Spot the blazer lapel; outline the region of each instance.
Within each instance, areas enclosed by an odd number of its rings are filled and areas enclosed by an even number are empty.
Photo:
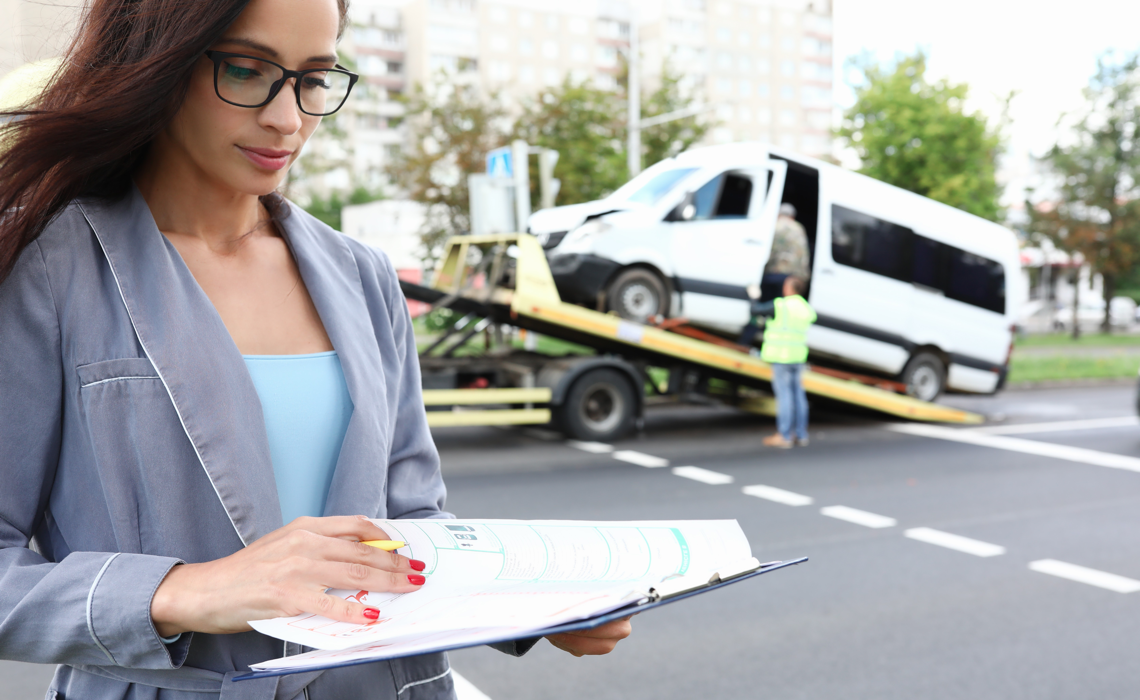
[[[130,194],[117,202],[85,201],[80,205],[105,254],[142,347],[161,378],[200,461],[243,544],[247,545],[283,524],[260,401],[242,357],[220,317],[178,253],[157,228],[147,204],[137,189],[132,186]]]
[[[356,260],[345,241],[339,236],[317,228],[304,214],[295,210],[282,224],[284,235],[292,250],[303,280],[340,360],[353,407],[353,411],[340,452],[323,515],[363,515],[383,518],[386,514],[386,469],[389,451],[387,390],[380,351]]]

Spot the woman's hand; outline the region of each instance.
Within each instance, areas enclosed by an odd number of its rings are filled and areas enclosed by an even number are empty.
[[[360,543],[364,541],[390,539],[386,533],[362,516],[301,517],[228,557],[210,562],[175,566],[155,591],[150,611],[158,633],[164,637],[190,631],[219,634],[249,631],[247,621],[308,613],[318,614],[338,621],[365,624],[375,620],[379,612],[358,602],[347,601],[325,593],[325,588],[352,589],[403,593],[418,590],[424,582],[423,563]]]
[[[579,657],[586,655],[600,655],[610,653],[619,641],[629,636],[632,630],[629,616],[625,618],[604,624],[595,628],[572,632],[550,635],[546,637],[555,647]]]

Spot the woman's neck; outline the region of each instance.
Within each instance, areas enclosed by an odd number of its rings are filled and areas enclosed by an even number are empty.
[[[240,192],[210,178],[169,142],[159,137],[152,145],[147,157],[134,175],[135,183],[146,201],[159,230],[164,233],[200,239],[209,249],[222,254],[234,251],[250,232],[259,230],[268,217],[257,195]],[[271,226],[264,231],[272,232]]]

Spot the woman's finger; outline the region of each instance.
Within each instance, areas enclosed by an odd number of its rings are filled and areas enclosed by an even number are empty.
[[[314,558],[331,561],[363,564],[372,568],[399,573],[408,574],[423,572],[424,562],[413,562],[408,558],[393,551],[385,551],[362,543],[332,538],[323,538],[320,550],[313,553]]]
[[[585,629],[566,633],[564,634],[584,638],[621,640],[629,636],[633,630],[628,617],[622,619],[610,622],[591,629]]]
[[[419,590],[426,581],[426,577],[416,573],[400,573],[380,570],[359,563],[331,562],[322,562],[307,560],[308,573],[299,575],[300,580],[307,581],[322,588],[328,588],[382,592],[405,593]]]
[[[551,635],[547,637],[551,644],[560,649],[576,656],[591,655],[603,655],[612,652],[619,640],[615,639],[600,639],[584,637],[570,633]]]
[[[299,517],[284,527],[288,530],[304,530],[328,537],[360,541],[383,540],[391,539],[388,533],[373,523],[365,516]]]

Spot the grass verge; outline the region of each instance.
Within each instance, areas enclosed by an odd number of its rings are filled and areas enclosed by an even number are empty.
[[[1011,361],[1009,383],[1090,379],[1136,378],[1140,359],[1133,355],[1105,356],[1099,357],[1054,355],[1042,356],[1025,356],[1019,357],[1015,354]]]
[[[1078,346],[1087,347],[1140,346],[1140,335],[1104,334],[1084,334],[1075,342],[1068,333],[1052,333],[1051,334],[1031,335],[1018,338],[1015,342],[1016,347],[1071,347]]]

